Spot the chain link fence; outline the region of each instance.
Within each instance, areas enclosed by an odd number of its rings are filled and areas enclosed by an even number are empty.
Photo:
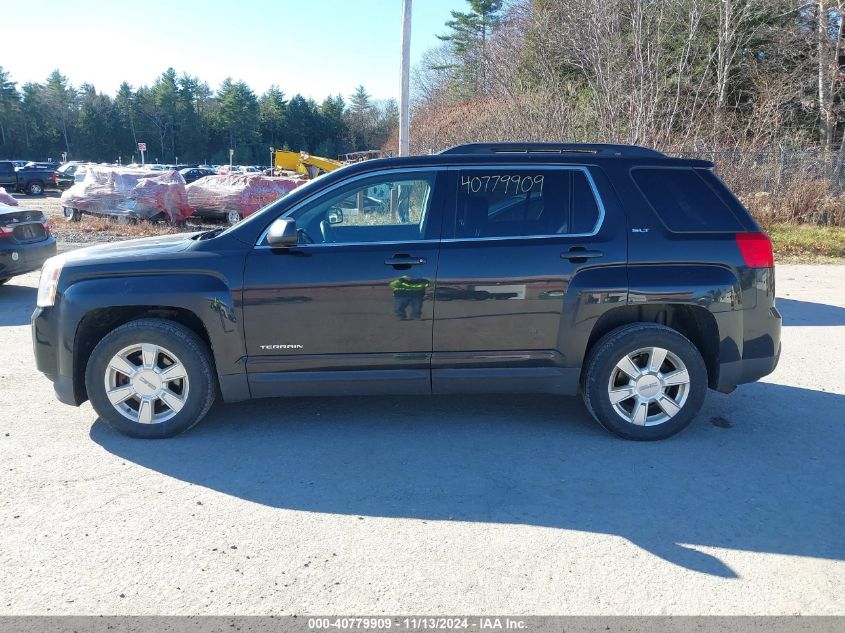
[[[828,226],[845,226],[845,150],[825,152],[817,149],[801,150],[786,148],[775,148],[762,151],[740,150],[706,150],[670,151],[670,155],[709,160],[715,163],[717,173],[741,199],[758,221],[765,225],[777,222],[814,224]]]

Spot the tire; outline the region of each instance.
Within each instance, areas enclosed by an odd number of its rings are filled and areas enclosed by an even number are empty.
[[[688,426],[700,410],[706,394],[708,378],[705,364],[699,351],[685,336],[666,326],[649,323],[635,323],[615,329],[600,339],[588,353],[582,384],[583,399],[591,415],[607,430],[623,438],[635,440],[658,440],[670,437]]]
[[[232,226],[238,223],[242,218],[240,212],[234,210],[230,210],[226,212],[226,220],[228,225]]]
[[[79,222],[81,219],[81,212],[74,208],[67,207],[63,207],[63,212],[65,220],[69,222]]]
[[[172,437],[188,430],[204,417],[215,400],[217,389],[215,370],[209,349],[197,335],[182,325],[163,319],[140,319],[122,325],[103,338],[94,349],[86,367],[85,381],[89,398],[99,417],[116,430],[128,436],[147,439]],[[127,396],[122,402],[112,402],[107,394],[109,388],[115,401]],[[170,370],[174,377],[168,380],[166,370]]]
[[[44,193],[44,189],[43,184],[39,181],[33,181],[28,183],[26,189],[26,193],[30,195],[41,195]]]

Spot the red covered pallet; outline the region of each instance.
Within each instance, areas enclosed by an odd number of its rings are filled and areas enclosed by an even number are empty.
[[[236,210],[243,218],[280,198],[306,181],[302,179],[283,177],[273,177],[256,174],[231,174],[229,175],[214,175],[201,178],[187,186],[188,204],[197,209],[205,209],[223,213]]]
[[[0,203],[2,203],[11,206],[18,206],[18,201],[10,194],[6,192],[5,188],[0,187]]]
[[[184,178],[177,171],[154,171],[106,166],[88,166],[83,181],[75,184],[61,195],[61,206],[87,213],[144,219],[164,219],[173,223],[182,221],[193,214],[193,209],[188,203]]]

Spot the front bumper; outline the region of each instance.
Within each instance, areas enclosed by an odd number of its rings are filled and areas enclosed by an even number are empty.
[[[54,306],[46,308],[36,307],[31,318],[31,327],[34,355],[37,369],[47,377],[53,384],[57,398],[61,403],[77,406],[83,402],[74,391],[72,341],[62,344],[62,336],[59,330],[59,308]]]
[[[56,239],[50,235],[47,239],[36,242],[28,243],[0,242],[0,278],[7,278],[40,269],[45,261],[57,253]]]

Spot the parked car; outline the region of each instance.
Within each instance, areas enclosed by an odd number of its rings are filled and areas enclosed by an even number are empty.
[[[33,195],[42,195],[45,189],[54,189],[59,188],[58,179],[54,178],[55,170],[33,166],[16,169],[11,161],[0,161],[0,185],[10,192],[17,191]]]
[[[45,261],[56,254],[56,242],[49,232],[45,217],[40,211],[10,206],[0,203],[0,284],[4,283],[14,276],[39,269]]]
[[[71,187],[75,181],[74,175],[77,169],[73,169],[69,174],[68,171],[62,171],[62,166],[58,170],[54,171],[51,177],[51,183],[53,188],[63,191]]]
[[[196,167],[195,167],[193,168],[189,168],[181,169],[179,172],[188,184],[197,180],[200,178],[211,175],[216,175],[216,170]]]
[[[76,406],[89,399],[100,418],[128,436],[169,437],[189,429],[207,413],[219,391],[225,402],[272,396],[373,394],[428,394],[509,392],[582,395],[588,411],[605,428],[627,439],[663,439],[684,429],[700,410],[708,387],[724,392],[773,372],[780,355],[781,317],[775,306],[774,263],[770,241],[706,161],[671,158],[652,150],[625,145],[548,144],[465,144],[435,155],[372,160],[346,166],[307,183],[228,229],[158,237],[94,246],[49,260],[43,267],[32,328],[37,367],[53,381],[59,400]],[[371,198],[381,201],[378,211],[367,210]],[[358,200],[356,213],[350,213],[349,200]]]
[[[62,164],[57,170],[57,172],[64,174],[68,176],[74,176],[77,170],[90,163],[79,161],[73,161]]]

